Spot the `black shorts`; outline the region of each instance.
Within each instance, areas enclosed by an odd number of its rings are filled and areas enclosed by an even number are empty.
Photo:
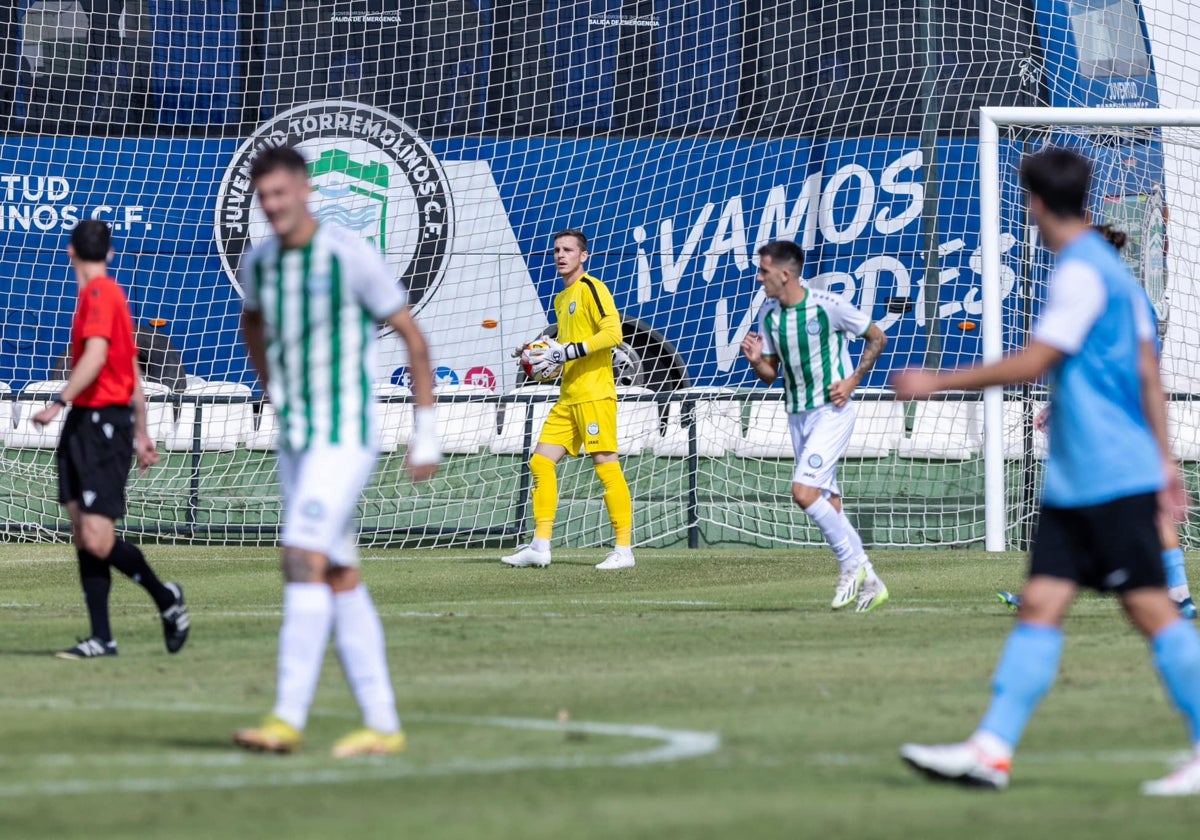
[[[1166,585],[1161,542],[1157,525],[1157,494],[1150,493],[1120,498],[1103,504],[1078,508],[1042,507],[1030,559],[1030,576],[1041,575],[1070,580],[1095,590],[1123,592],[1146,587],[1162,588]]]
[[[57,450],[59,492],[58,501],[62,504],[78,502],[83,512],[100,515],[116,520],[124,516],[126,509],[125,490],[133,455],[134,413],[130,406],[110,406],[102,408],[72,408],[66,417]]]

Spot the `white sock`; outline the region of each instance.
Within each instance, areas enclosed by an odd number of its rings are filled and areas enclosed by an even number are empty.
[[[535,537],[531,543],[531,548],[537,551],[544,552],[549,552],[551,547],[550,539],[538,538]]]
[[[279,639],[277,696],[274,714],[297,729],[304,728],[317,685],[332,624],[333,614],[333,598],[331,589],[325,583],[287,583],[284,590],[284,614]]]
[[[856,556],[865,556],[865,550],[860,536],[848,518],[844,508],[838,512],[843,528],[848,532],[851,543],[851,547]]]
[[[1172,601],[1177,603],[1181,602],[1187,598],[1191,597],[1189,588],[1187,584],[1175,587],[1168,588],[1168,594]]]
[[[866,552],[860,536],[848,518],[843,507],[839,512],[843,525],[850,535],[851,547],[855,556],[859,558],[866,569],[865,583],[881,583]]]
[[[633,554],[631,546],[620,546],[618,545],[614,547],[615,552],[624,557],[632,557]]]
[[[334,595],[335,635],[335,647],[344,672],[362,712],[365,727],[390,735],[400,730],[400,725],[388,669],[383,628],[376,609],[365,586],[361,584],[354,589]]]
[[[804,510],[813,520],[834,552],[842,572],[852,567],[858,562],[858,557],[853,550],[851,536],[853,529],[848,527],[848,520],[824,498],[820,498]]]

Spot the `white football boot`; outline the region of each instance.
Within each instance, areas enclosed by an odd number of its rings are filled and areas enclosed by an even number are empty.
[[[1146,782],[1142,785],[1141,790],[1144,795],[1164,797],[1173,796],[1184,796],[1200,794],[1200,756],[1194,756],[1175,771],[1164,778]]]
[[[855,612],[868,612],[885,603],[889,597],[889,592],[881,579],[876,576],[873,576],[861,586],[857,599]]]
[[[630,553],[626,554],[614,550],[608,554],[605,560],[594,567],[601,570],[612,570],[630,568],[636,566],[634,556]]]
[[[551,551],[539,551],[527,544],[518,546],[514,553],[500,558],[503,564],[513,567],[535,567],[542,568],[551,565]]]
[[[900,750],[901,758],[912,767],[932,779],[939,781],[948,781],[964,785],[1001,790],[1008,786],[1011,763],[1010,759],[987,756],[977,745],[969,741],[940,745],[904,744]]]
[[[845,607],[857,599],[860,589],[866,578],[867,571],[865,562],[840,574],[835,594],[831,602],[831,607],[836,610]]]

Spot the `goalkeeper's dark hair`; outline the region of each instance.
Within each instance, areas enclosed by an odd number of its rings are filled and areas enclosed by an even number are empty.
[[[582,231],[575,229],[566,229],[555,234],[553,238],[555,242],[561,238],[570,236],[575,238],[578,242],[582,251],[587,251],[589,245],[587,236]]]
[[[249,172],[250,180],[253,182],[266,175],[278,170],[283,170],[308,175],[307,163],[303,155],[292,146],[272,146],[264,149],[253,159]]]
[[[111,248],[111,229],[107,223],[98,219],[87,219],[80,222],[71,233],[70,242],[76,259],[89,262],[106,262]]]
[[[1050,213],[1061,218],[1085,219],[1087,215],[1087,203],[1092,171],[1091,163],[1083,156],[1072,150],[1059,147],[1051,147],[1024,157],[1020,166],[1021,181],[1028,191],[1039,198]]]
[[[800,277],[804,261],[804,254],[802,248],[793,242],[785,240],[778,240],[765,244],[757,250],[758,257],[769,257],[773,263],[792,270],[796,277]]]

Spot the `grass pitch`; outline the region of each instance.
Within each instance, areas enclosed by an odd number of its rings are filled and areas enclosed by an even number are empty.
[[[1020,585],[1024,559],[971,552],[876,551],[872,556],[890,588],[892,601],[867,616],[828,610],[837,570],[828,552],[641,551],[636,569],[605,574],[591,568],[604,552],[557,552],[549,570],[502,568],[495,552],[372,552],[363,565],[387,632],[392,675],[411,746],[403,757],[338,761],[327,756],[333,740],[358,724],[355,706],[330,652],[302,754],[286,757],[247,755],[230,746],[231,730],[256,721],[272,706],[281,588],[274,550],[151,546],[147,553],[162,576],[184,583],[194,619],[191,640],[179,656],[166,655],[153,605],[140,589],[115,575],[112,614],[121,654],[113,659],[65,663],[48,655],[87,630],[73,559],[65,546],[5,545],[0,554],[0,838],[38,838],[782,838],[1191,837],[1200,800],[1156,801],[1138,795],[1139,782],[1162,775],[1187,740],[1148,663],[1146,649],[1109,600],[1085,596],[1074,609],[1059,683],[1034,719],[1016,761],[1011,790],[998,794],[934,786],[913,775],[896,757],[900,742],[957,740],[970,732],[986,705],[990,672],[1012,618],[993,593]]]

